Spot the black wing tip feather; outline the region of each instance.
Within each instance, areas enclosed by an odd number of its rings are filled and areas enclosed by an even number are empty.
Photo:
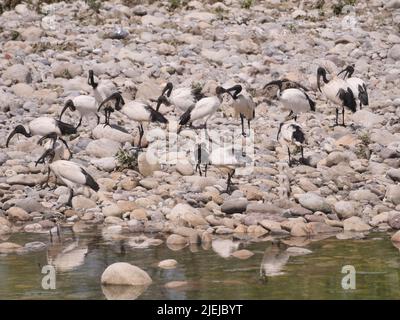
[[[365,84],[362,85],[364,86],[359,86],[359,99],[361,103],[361,104],[366,106],[369,105],[369,101],[368,96],[367,89]]]
[[[301,128],[300,126],[293,124],[292,123],[292,127],[296,130],[293,133],[293,138],[294,140],[299,142],[300,143],[304,143],[305,141],[305,137],[304,133]]]
[[[310,98],[306,92],[304,92],[305,95],[309,103],[311,111],[316,111],[316,107],[315,109],[316,104],[315,101],[314,101]]]
[[[205,96],[202,92],[202,88],[193,88],[192,90],[192,94],[194,97],[196,101],[198,101],[205,97]]]
[[[150,112],[150,118],[151,122],[168,123],[168,119],[164,117],[161,113],[155,110],[149,106],[147,106],[147,107]]]
[[[85,185],[88,186],[95,191],[97,191],[99,190],[99,186],[96,182],[91,175],[88,174],[85,170],[81,168],[81,172],[85,175],[86,181],[85,180]]]
[[[179,119],[179,125],[185,125],[190,121],[191,117],[191,111],[193,110],[194,106],[191,107],[182,114]]]
[[[350,109],[353,113],[357,111],[357,106],[353,91],[349,88],[346,89],[348,90],[340,89],[338,95],[342,102],[344,106]]]

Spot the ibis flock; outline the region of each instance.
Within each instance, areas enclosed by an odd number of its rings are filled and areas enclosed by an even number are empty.
[[[241,120],[241,134],[245,140],[251,133],[251,122],[256,116],[256,105],[250,93],[239,83],[228,88],[218,85],[211,96],[204,96],[201,88],[183,87],[176,87],[170,82],[166,84],[160,96],[149,102],[124,98],[112,81],[99,80],[90,69],[87,80],[92,92],[88,95],[80,95],[66,101],[57,119],[42,116],[31,121],[24,126],[19,124],[9,135],[6,141],[6,148],[17,133],[27,137],[40,136],[39,144],[45,143],[45,151],[35,163],[47,165],[47,187],[51,173],[70,189],[67,205],[72,206],[71,201],[76,187],[84,186],[98,192],[99,186],[84,166],[70,160],[72,153],[64,137],[70,135],[77,136],[83,120],[88,124],[92,118],[99,124],[100,120],[99,112],[103,111],[105,117],[104,126],[110,125],[112,114],[116,111],[128,120],[138,124],[139,136],[138,148],[142,148],[142,140],[144,133],[143,124],[150,123],[168,124],[168,120],[160,108],[162,104],[174,106],[175,112],[179,115],[177,133],[188,126],[194,129],[203,128],[207,129],[208,120],[219,110],[225,96],[230,100],[236,116]],[[297,120],[299,114],[313,112],[318,109],[310,91],[302,84],[286,79],[270,81],[263,87],[266,98],[278,101],[283,112],[288,113],[278,127],[277,140],[287,149],[290,166],[297,162],[307,164],[304,154],[304,147],[307,141],[306,129]],[[322,67],[318,67],[316,74],[317,86],[329,105],[335,108],[336,117],[334,125],[345,126],[345,110],[356,111],[357,107],[361,108],[368,105],[367,85],[360,78],[354,77],[354,66],[350,65],[336,75]],[[203,142],[198,144],[194,151],[196,170],[202,175],[201,165],[204,165],[204,174],[206,174],[208,165],[214,166],[227,175],[227,191],[230,191],[232,177],[236,168],[245,166],[253,160],[234,145],[222,146],[213,150],[207,150],[206,144]],[[80,118],[77,126],[62,121],[62,116],[67,111],[76,112]],[[295,162],[292,149],[294,146],[301,154],[301,158]],[[339,113],[343,119],[339,123]],[[247,130],[244,129],[247,121]],[[195,121],[199,126],[194,126]]]

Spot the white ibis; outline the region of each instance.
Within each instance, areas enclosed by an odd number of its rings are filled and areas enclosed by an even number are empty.
[[[173,89],[173,84],[170,82],[168,82],[162,91],[162,95],[167,97],[170,103],[180,110],[182,112],[186,111],[198,101],[205,97],[201,92],[201,88],[191,88],[187,87],[177,88]],[[158,111],[159,105],[156,110]]]
[[[300,162],[305,163],[303,147],[306,142],[304,131],[300,125],[294,122],[294,120],[290,120],[289,122],[285,123],[281,123],[278,130],[277,137],[282,146],[286,145],[288,153],[289,161],[289,167],[294,163],[291,158],[291,154],[290,147],[293,146],[300,147],[301,154],[301,158]],[[282,135],[281,139],[279,138],[281,133]]]
[[[98,104],[101,104],[102,101],[117,91],[115,84],[110,81],[102,81],[102,83],[96,82],[95,81],[94,74],[93,70],[89,70],[88,80],[88,84],[92,87],[92,93],[95,99]]]
[[[63,108],[59,117],[60,122],[64,112],[68,109],[73,112],[76,111],[79,113],[80,119],[78,124],[76,128],[78,128],[81,124],[84,116],[87,120],[91,114],[97,117],[97,125],[100,121],[100,117],[97,114],[97,103],[95,98],[91,96],[85,95],[79,95],[72,99],[68,99],[65,104]]]
[[[77,163],[65,160],[58,160],[54,161],[55,153],[54,149],[49,149],[44,152],[42,156],[37,160],[36,165],[39,163],[45,163],[46,159],[48,159],[48,165],[47,186],[50,176],[51,171],[59,179],[70,189],[70,193],[69,198],[66,204],[72,208],[72,198],[74,194],[73,188],[77,186],[86,186],[90,188],[95,191],[99,191],[99,186],[96,182],[91,175],[89,175],[85,169]]]
[[[18,125],[10,134],[7,139],[6,146],[7,148],[10,141],[15,134],[21,134],[27,137],[31,137],[37,135],[41,136],[45,136],[50,133],[54,133],[58,136],[66,135],[70,134],[74,134],[77,132],[76,127],[72,126],[72,125],[53,118],[47,117],[40,117],[32,120],[28,125],[28,132],[22,125]]]
[[[263,87],[263,93],[266,98],[271,99],[271,100],[276,98],[278,89],[281,91],[292,88],[299,89],[304,90],[302,91],[308,92],[309,90],[304,86],[297,82],[284,78],[284,79],[279,80],[275,80],[268,83]]]
[[[236,85],[232,87],[225,90],[230,94],[233,99],[233,103],[232,105],[235,111],[235,116],[238,117],[239,115],[241,120],[242,134],[246,138],[246,134],[244,130],[244,119],[246,119],[248,123],[249,134],[250,136],[250,122],[254,119],[255,115],[255,108],[256,106],[251,96],[247,92],[243,92],[242,89],[243,89],[241,85]],[[233,91],[233,94],[230,92]]]
[[[216,95],[211,97],[206,97],[199,100],[196,104],[191,106],[185,113],[183,113],[179,119],[179,123],[180,127],[178,130],[179,133],[183,126],[196,120],[205,119],[204,127],[206,128],[208,119],[217,111],[220,106],[222,102],[222,94],[228,92],[223,87],[219,86],[216,89]]]
[[[341,73],[345,72],[344,78],[351,89],[356,99],[358,99],[360,108],[361,110],[363,106],[367,106],[369,105],[369,101],[368,96],[367,87],[364,81],[361,79],[357,77],[351,77],[354,72],[354,66],[349,65],[344,69],[340,72],[338,73],[338,77]]]
[[[251,164],[252,160],[251,158],[244,154],[242,150],[236,149],[234,145],[226,147],[219,147],[211,151],[208,157],[208,164],[218,168],[221,172],[227,174],[227,187],[226,192],[231,192],[232,178],[235,173],[236,169]],[[203,145],[200,150],[204,150]]]
[[[288,82],[285,83],[281,80],[275,80],[267,84],[264,88],[272,88],[277,87],[276,96],[282,104],[282,110],[290,112],[285,120],[289,120],[292,116],[296,120],[298,114],[313,111],[315,111],[315,103],[309,96],[303,88],[303,86],[299,85],[300,87],[296,88],[292,87],[288,87],[288,84],[294,85],[294,83]]]
[[[132,120],[139,122],[139,148],[141,145],[141,141],[144,134],[143,122],[151,122],[168,123],[168,120],[159,112],[154,109],[148,104],[137,100],[133,100],[126,103],[125,102],[122,96],[118,91],[104,100],[100,105],[97,111],[99,111],[104,104],[112,100],[115,100],[115,110],[119,111]],[[109,125],[109,120],[110,114],[114,110],[110,107],[105,107],[106,117],[106,125]],[[168,106],[169,103],[164,95],[158,98],[158,105],[165,102]]]
[[[356,101],[352,90],[345,80],[339,78],[335,75],[333,75],[332,79],[328,80],[326,71],[324,67],[319,67],[317,71],[317,83],[319,91],[324,93],[327,99],[334,103],[334,104],[342,106],[342,126],[345,126],[344,117],[345,107],[349,108],[352,112],[356,112]],[[339,111],[337,106],[336,109],[336,120],[335,125],[338,125],[338,117]],[[323,80],[322,87],[321,85],[321,76]]]

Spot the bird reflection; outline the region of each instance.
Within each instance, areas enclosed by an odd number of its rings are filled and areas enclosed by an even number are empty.
[[[283,274],[282,269],[287,263],[290,257],[290,255],[279,241],[273,241],[269,247],[266,250],[263,257],[260,268],[260,277],[262,281],[267,281],[268,277],[275,276]]]

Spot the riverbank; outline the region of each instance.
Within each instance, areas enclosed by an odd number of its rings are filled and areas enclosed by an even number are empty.
[[[248,8],[239,1],[204,3],[194,1],[172,8],[169,1],[131,7],[112,1],[105,1],[97,13],[82,1],[42,5],[38,13],[22,4],[0,15],[0,42],[2,50],[0,62],[0,143],[2,151],[0,158],[0,223],[1,251],[11,254],[24,249],[7,241],[14,233],[56,234],[55,226],[69,227],[77,234],[90,230],[94,225],[101,227],[103,238],[118,240],[121,236],[135,234],[135,245],[144,248],[154,245],[151,235],[162,234],[161,241],[178,247],[192,244],[211,245],[215,239],[228,235],[257,242],[282,237],[293,239],[293,246],[307,246],[307,239],[334,233],[338,239],[361,239],[374,230],[395,234],[394,243],[400,239],[400,162],[398,110],[399,103],[400,39],[396,24],[400,20],[399,1],[356,1],[356,6],[345,6],[338,13],[328,4],[321,6],[305,1],[303,7],[296,7],[297,2],[255,2]],[[158,150],[165,140],[157,125],[151,125],[144,143],[148,145],[137,158],[137,167],[124,169],[124,157],[114,157],[121,148],[128,154],[127,148],[138,141],[137,125],[116,112],[111,118],[129,133],[95,124],[95,118],[83,123],[78,135],[69,139],[74,160],[85,166],[101,187],[98,193],[83,191],[72,199],[73,208],[63,206],[68,197],[67,187],[59,186],[54,190],[42,189],[38,186],[45,181],[45,167],[34,163],[44,151],[36,142],[38,137],[15,139],[5,148],[7,135],[18,124],[24,124],[38,116],[58,116],[67,97],[90,92],[86,77],[90,68],[99,78],[112,80],[126,97],[149,100],[158,97],[166,81],[189,86],[202,86],[204,94],[211,95],[218,83],[227,86],[240,82],[253,94],[257,107],[249,141],[253,167],[233,176],[234,192],[226,193],[226,177],[218,168],[210,167],[207,177],[195,174],[193,160],[184,152],[177,154],[163,149],[164,161],[146,150]],[[310,94],[317,101],[316,113],[301,115],[298,120],[306,131],[307,141],[305,152],[309,165],[288,166],[286,149],[275,142],[278,126],[283,117],[279,102],[266,101],[263,86],[276,77],[294,80],[311,89]],[[346,112],[347,127],[332,127],[335,108],[317,91],[316,72],[318,65],[335,64],[338,70],[354,62],[356,73],[368,83],[370,105],[354,113]],[[221,135],[226,130],[240,134],[240,120],[232,117],[231,101],[227,98],[220,109],[208,122],[209,130]],[[172,106],[159,109],[171,122],[161,130],[174,133],[173,121],[177,119]],[[77,115],[67,115],[68,122],[78,122]],[[171,158],[177,163],[165,161]]]

